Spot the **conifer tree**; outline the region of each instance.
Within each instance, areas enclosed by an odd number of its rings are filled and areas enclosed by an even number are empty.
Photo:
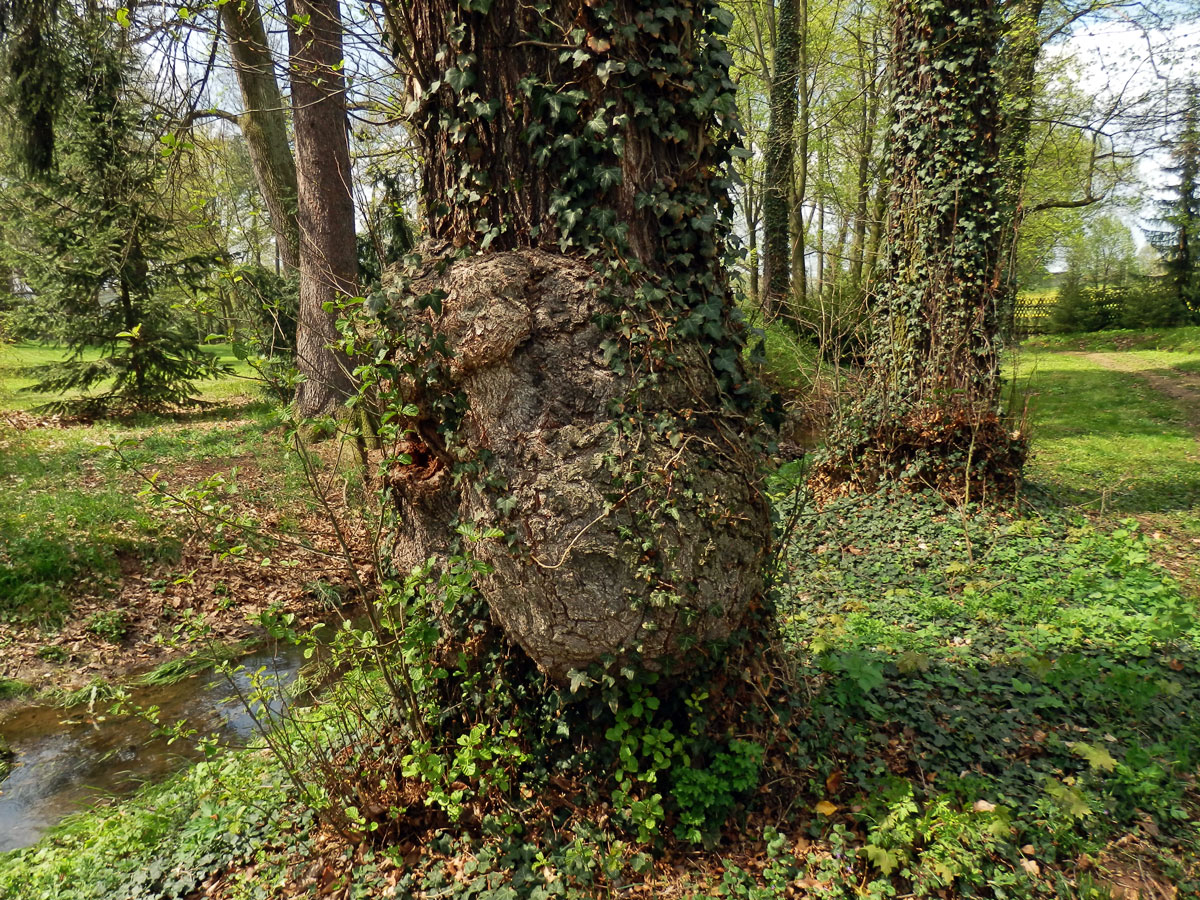
[[[188,289],[199,285],[214,260],[190,250],[177,237],[186,226],[168,206],[164,189],[166,158],[146,105],[137,95],[133,52],[115,22],[87,11],[61,14],[60,25],[71,32],[61,78],[65,93],[54,126],[54,166],[48,171],[16,181],[4,198],[4,254],[55,326],[44,338],[63,341],[70,352],[66,361],[32,370],[38,380],[30,390],[66,393],[97,391],[47,404],[47,408],[103,413],[115,407],[138,408],[189,401],[194,381],[215,374],[219,368],[213,356],[199,348],[199,337],[176,309]]]
[[[1187,90],[1185,107],[1179,131],[1170,144],[1171,164],[1164,169],[1172,178],[1168,197],[1158,202],[1160,214],[1153,222],[1156,227],[1146,230],[1147,240],[1158,252],[1162,260],[1167,288],[1192,319],[1200,319],[1200,122],[1197,107],[1200,102],[1200,88],[1193,83]]]

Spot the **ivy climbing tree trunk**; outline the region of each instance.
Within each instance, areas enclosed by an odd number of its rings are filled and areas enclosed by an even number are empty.
[[[1000,155],[1009,221],[1005,231],[999,260],[1001,292],[998,301],[1001,334],[1008,341],[1016,338],[1017,249],[1027,210],[1024,201],[1025,186],[1028,167],[1028,143],[1032,125],[1033,104],[1036,93],[1036,72],[1042,46],[1040,22],[1045,0],[1019,0],[1012,4],[1004,36],[1004,52],[1001,67],[1001,98],[1002,118],[1000,140]]]
[[[358,272],[343,65],[342,30],[338,0],[293,0],[289,5],[289,35],[293,116],[296,153],[300,286],[296,355],[298,369],[305,378],[296,391],[297,413],[304,418],[334,413],[353,390],[347,358],[331,346],[339,339],[335,324],[337,314],[325,308],[357,293]]]
[[[397,358],[409,382],[400,408],[412,436],[390,473],[401,520],[394,559],[401,572],[448,548],[455,521],[495,530],[472,551],[490,566],[480,585],[495,620],[553,678],[624,659],[679,670],[704,659],[707,642],[729,637],[760,592],[771,530],[753,443],[759,393],[742,368],[743,335],[735,317],[723,260],[733,210],[727,194],[736,129],[730,58],[720,39],[732,20],[713,0],[683,0],[669,7],[633,0],[596,5],[583,0],[553,0],[536,8],[516,0],[429,0],[388,9],[394,42],[408,72],[414,129],[422,145],[426,267],[396,289],[409,348],[423,332],[438,367]]]
[[[227,37],[234,70],[242,96],[243,110],[237,121],[246,143],[255,177],[267,208],[280,259],[285,269],[293,271],[299,268],[299,229],[297,219],[297,179],[295,163],[289,143],[283,98],[274,71],[274,60],[270,49],[257,0],[227,2],[219,6],[221,21]]]
[[[999,261],[1006,219],[998,147],[1000,114],[994,58],[1000,35],[1000,20],[992,0],[892,0],[893,38],[891,52],[894,122],[890,135],[888,220],[869,366],[870,388],[852,425],[842,429],[830,458],[818,469],[817,478],[843,483],[873,483],[881,478],[904,474],[959,493],[977,480],[1010,488],[1019,476],[1025,445],[1009,433],[1000,417],[997,299],[1000,291]]]
[[[793,168],[795,156],[795,127],[797,108],[797,91],[800,33],[797,11],[799,0],[778,0],[775,10],[776,22],[773,67],[769,95],[769,120],[764,157],[765,164],[763,209],[764,225],[764,308],[769,316],[778,315],[787,302],[791,284],[790,196],[793,183]]]

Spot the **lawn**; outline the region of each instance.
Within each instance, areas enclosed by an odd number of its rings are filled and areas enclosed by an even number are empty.
[[[22,370],[56,362],[66,357],[66,349],[58,346],[22,342],[13,344],[0,343],[0,410],[29,410],[51,400],[58,399],[58,395],[26,391],[37,380]],[[201,400],[214,403],[232,401],[258,392],[253,379],[254,372],[246,362],[236,358],[229,344],[213,344],[205,347],[207,351],[217,356],[220,361],[233,369],[233,375],[198,383],[196,397]],[[99,351],[90,350],[84,353],[84,359],[96,358]],[[102,384],[97,386],[97,391],[104,389]]]
[[[1127,516],[1135,516],[1145,531],[1163,538],[1159,556],[1200,595],[1200,422],[1200,381],[1200,350],[1199,329],[1178,329],[1183,335],[1163,334],[1150,341],[1134,341],[1134,346],[1166,345],[1170,350],[1113,350],[1116,338],[1093,335],[1065,339],[1069,352],[1051,350],[1038,343],[1021,356],[1017,380],[1028,401],[1034,437],[1027,477],[1029,490],[1068,508],[1101,516],[1112,525]]]
[[[264,569],[249,583],[237,567],[256,567],[270,540],[259,547],[231,527],[217,528],[214,521],[197,528],[206,513],[251,524],[268,520],[278,533],[298,533],[300,519],[313,508],[299,459],[288,450],[282,416],[247,380],[233,375],[201,386],[207,407],[164,414],[147,413],[95,423],[43,420],[26,412],[39,398],[22,395],[20,367],[58,358],[62,351],[25,344],[0,348],[6,365],[0,366],[0,645],[6,645],[0,675],[44,681],[42,686],[69,687],[89,664],[94,672],[146,661],[169,647],[148,648],[146,641],[173,642],[172,629],[189,616],[208,614],[214,623],[237,615],[225,582],[248,584],[241,604],[262,595],[253,582],[269,582],[274,570]],[[203,489],[196,502],[207,508],[192,514],[145,491],[149,476],[175,491]],[[301,580],[299,569],[275,577],[281,587]],[[33,649],[44,655],[41,664],[30,659]],[[246,558],[230,559],[231,548]],[[46,671],[30,671],[31,661]]]

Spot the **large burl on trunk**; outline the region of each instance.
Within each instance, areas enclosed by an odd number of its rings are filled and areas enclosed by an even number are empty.
[[[413,446],[413,464],[393,468],[392,481],[403,518],[395,556],[402,567],[418,565],[434,550],[445,548],[456,520],[497,527],[516,537],[512,548],[504,538],[482,541],[475,552],[494,569],[481,586],[496,621],[554,678],[632,650],[653,666],[670,659],[684,669],[689,648],[701,641],[726,637],[762,589],[761,573],[770,538],[770,516],[747,440],[720,416],[717,384],[700,345],[678,347],[685,364],[665,372],[653,397],[641,394],[641,412],[693,410],[693,422],[685,433],[620,435],[610,408],[624,399],[629,386],[604,359],[596,317],[607,301],[598,295],[590,266],[537,249],[494,253],[453,263],[444,275],[430,277],[422,287],[446,291],[438,326],[453,352],[449,376],[470,402],[461,435],[464,444],[490,457],[488,472],[502,476],[506,489],[481,492],[463,478],[455,487],[441,447]],[[614,483],[614,474],[637,472],[633,484]],[[432,435],[435,429],[418,424],[417,433]]]
[[[722,263],[733,212],[728,196],[737,131],[735,92],[724,42],[732,18],[713,0],[680,0],[667,7],[648,0],[554,0],[535,6],[516,0],[423,0],[413,4],[384,3],[396,51],[408,77],[412,133],[420,146],[427,272],[403,289],[410,299],[439,292],[440,312],[404,313],[401,327],[445,336],[447,373],[411,390],[416,416],[409,465],[393,467],[392,482],[403,519],[395,559],[402,570],[449,549],[456,522],[493,526],[506,534],[471,547],[492,567],[481,586],[496,621],[553,678],[618,657],[678,669],[698,660],[702,643],[729,635],[760,591],[771,526],[751,440],[760,396],[741,365],[744,339]],[[439,400],[459,395],[448,421]]]

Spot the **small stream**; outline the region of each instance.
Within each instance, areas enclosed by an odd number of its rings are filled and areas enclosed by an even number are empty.
[[[33,844],[46,831],[68,815],[88,807],[104,797],[130,793],[144,783],[159,780],[199,757],[190,738],[168,745],[164,738],[154,737],[152,725],[140,716],[109,716],[110,700],[70,709],[34,705],[18,708],[0,719],[0,732],[15,753],[12,771],[0,784],[0,853]],[[172,685],[131,687],[129,701],[143,708],[159,706],[163,725],[185,718],[200,736],[216,733],[225,745],[244,745],[257,734],[254,718],[236,696],[249,690],[249,676],[240,669],[232,681],[210,669]],[[292,683],[305,661],[299,648],[281,644],[275,653],[263,649],[237,661],[249,673],[262,667],[282,685]]]

